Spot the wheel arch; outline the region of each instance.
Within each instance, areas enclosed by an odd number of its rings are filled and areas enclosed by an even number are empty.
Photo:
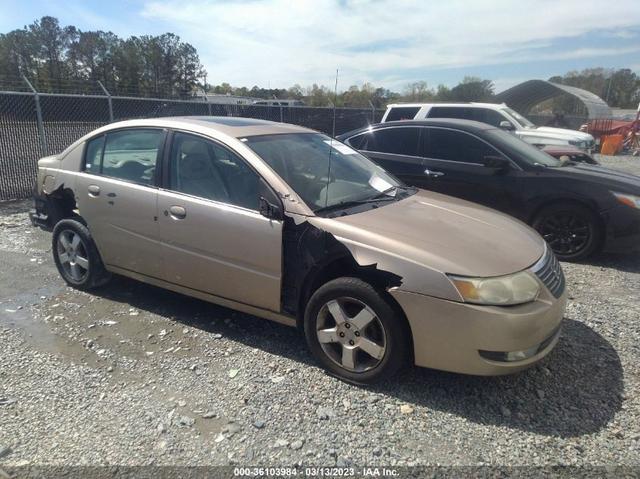
[[[604,224],[598,210],[596,202],[585,198],[559,196],[554,198],[546,199],[538,203],[535,208],[531,211],[527,220],[527,224],[532,224],[535,219],[543,209],[560,204],[570,204],[575,205],[589,209],[591,213],[593,213],[600,223],[600,226],[604,227]]]
[[[352,277],[357,278],[368,283],[378,291],[394,310],[406,330],[409,340],[407,345],[411,361],[414,361],[413,340],[413,333],[409,322],[401,306],[387,290],[400,285],[401,279],[397,275],[378,269],[375,264],[364,266],[357,264],[353,257],[348,255],[331,258],[322,264],[317,265],[309,271],[303,280],[298,303],[297,325],[300,330],[304,330],[304,316],[307,304],[312,295],[322,286],[332,280],[342,277]]]
[[[50,193],[43,193],[45,212],[47,216],[48,227],[53,228],[60,220],[70,218],[79,219],[86,227],[86,222],[78,216],[75,212],[77,208],[75,194],[71,188],[63,184]]]
[[[594,201],[582,198],[566,197],[559,197],[547,200],[539,204],[530,215],[527,222],[531,226],[539,214],[546,208],[558,205],[572,205],[587,209],[595,218],[599,232],[599,236],[597,245],[594,251],[597,252],[602,249],[606,240],[607,226],[597,207],[597,203]]]

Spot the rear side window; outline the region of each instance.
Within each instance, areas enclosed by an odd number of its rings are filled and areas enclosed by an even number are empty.
[[[394,107],[390,109],[385,121],[396,121],[403,120],[414,119],[416,115],[420,109],[420,107]]]
[[[420,132],[420,128],[416,127],[396,127],[394,128],[384,128],[379,130],[368,132],[350,140],[351,145],[360,150],[412,156],[418,156],[418,152]]]
[[[141,184],[152,184],[154,180],[157,159],[164,133],[160,130],[147,130],[138,129],[134,130],[124,130],[106,134],[102,162],[101,175]]]
[[[89,141],[87,143],[85,151],[85,171],[93,173],[99,173],[101,164],[103,147],[104,141],[104,136],[100,136]]]
[[[424,142],[424,156],[428,158],[470,163],[479,164],[484,164],[485,157],[490,156],[501,156],[497,151],[487,144],[479,139],[467,133],[453,130],[436,128],[428,128],[423,132]]]

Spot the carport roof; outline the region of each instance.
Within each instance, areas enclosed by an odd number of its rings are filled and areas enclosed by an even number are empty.
[[[562,94],[568,94],[578,99],[585,107],[588,113],[588,118],[602,118],[611,116],[611,110],[607,103],[598,96],[588,91],[579,88],[555,83],[543,80],[530,80],[519,84],[502,92],[496,96],[496,100],[505,103],[512,108],[523,113],[529,112],[532,107],[546,100]]]

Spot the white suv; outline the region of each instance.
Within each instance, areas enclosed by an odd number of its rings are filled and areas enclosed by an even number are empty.
[[[510,108],[506,104],[478,103],[416,103],[412,104],[389,104],[381,122],[412,119],[419,120],[430,118],[452,118],[473,120],[490,124],[513,132],[524,141],[539,147],[550,145],[571,145],[589,153],[595,145],[594,137],[589,134],[574,130],[551,127],[539,127],[517,112]]]

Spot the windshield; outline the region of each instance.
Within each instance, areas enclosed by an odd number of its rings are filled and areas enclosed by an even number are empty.
[[[514,154],[522,161],[532,165],[537,165],[549,167],[558,167],[562,165],[562,162],[541,150],[527,143],[516,136],[510,133],[500,129],[492,129],[486,131],[487,136],[493,137],[489,141],[499,147],[503,145]]]
[[[508,107],[503,107],[502,110],[511,116],[522,126],[526,128],[536,128],[536,125],[526,118],[514,110]]]
[[[395,187],[402,185],[384,170],[354,150],[340,142],[318,133],[297,133],[256,136],[241,139],[289,184],[313,211],[346,203],[358,202],[385,196],[391,197],[396,195]]]

